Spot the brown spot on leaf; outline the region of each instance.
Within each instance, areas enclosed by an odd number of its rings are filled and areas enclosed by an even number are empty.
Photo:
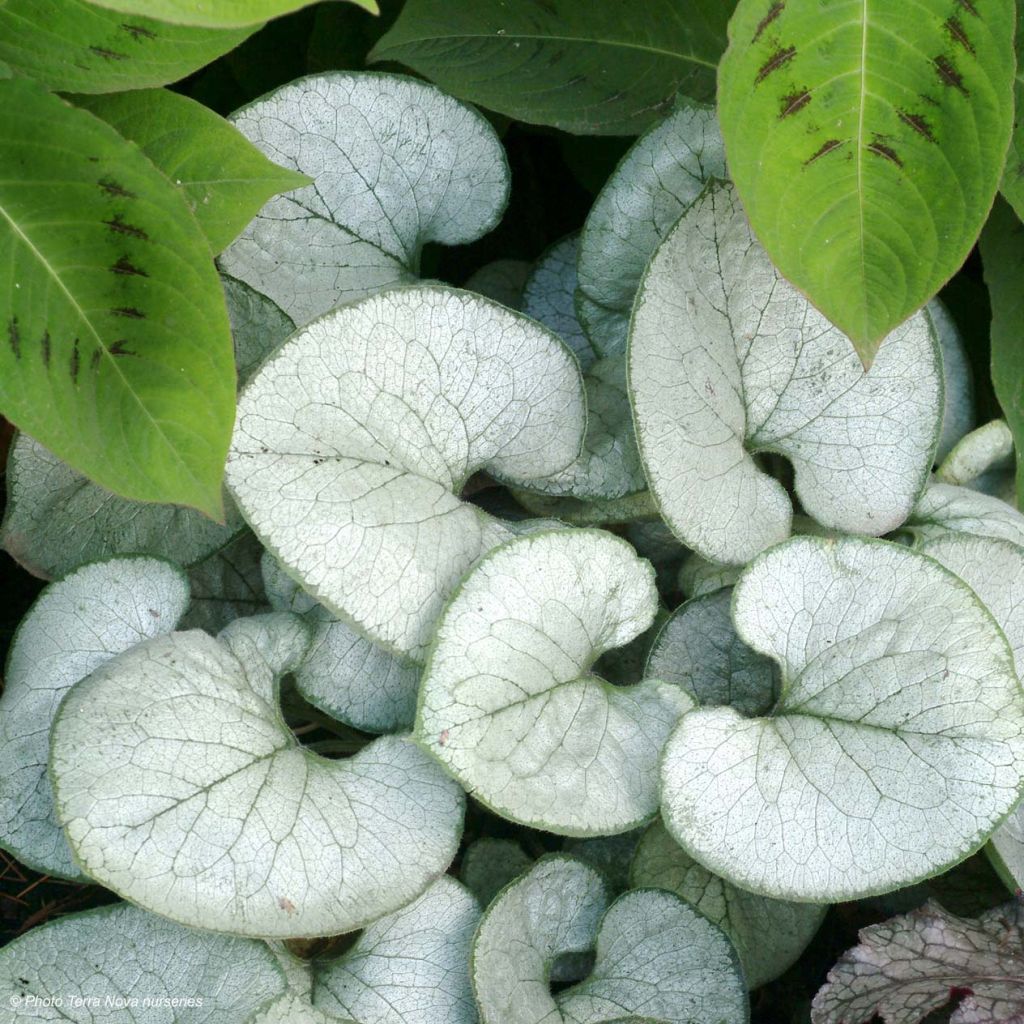
[[[133,319],[146,319],[146,313],[134,307],[115,307],[111,309],[111,313],[116,316]]]
[[[840,147],[844,144],[844,140],[834,139],[829,139],[809,158],[804,163],[804,167],[809,166]]]
[[[121,23],[120,28],[128,33],[136,40],[141,38],[154,39],[157,37],[155,32],[143,26],[136,25],[125,23]]]
[[[956,17],[951,17],[946,21],[944,26],[954,40],[966,49],[970,54],[974,55],[976,51],[967,35],[963,25]]]
[[[937,72],[944,85],[955,88],[965,96],[970,95],[956,67],[947,56],[937,56],[933,62]]]
[[[980,17],[979,12],[971,0],[956,0],[959,6],[966,12],[975,17]]]
[[[885,143],[880,136],[875,136],[874,140],[866,147],[868,151],[889,161],[901,168],[903,167],[903,162],[894,149]]]
[[[148,608],[148,613],[152,618],[156,619],[160,618],[160,614],[158,610],[152,608]]]
[[[751,43],[756,43],[764,32],[781,14],[785,7],[785,0],[776,0],[772,4],[764,18],[759,22]]]
[[[121,214],[116,214],[114,217],[103,222],[112,231],[119,234],[143,240],[148,240],[148,236],[144,230],[138,227],[125,222]]]
[[[101,351],[98,349],[94,349],[90,358],[90,370],[95,371],[100,363],[101,355]]]
[[[80,339],[75,337],[69,363],[69,367],[71,379],[73,383],[77,384],[80,367]]]
[[[902,110],[897,113],[901,120],[929,142],[935,143],[937,140],[930,126],[927,121],[922,115],[910,113]]]
[[[279,897],[278,903],[279,907],[288,914],[291,915],[296,912],[296,908],[293,902],[286,897]]]
[[[21,355],[21,343],[20,330],[17,317],[12,317],[8,322],[8,340],[12,353],[16,359],[20,359]]]
[[[128,343],[127,339],[119,339],[112,344],[109,349],[109,353],[113,356],[135,356],[137,353],[126,348]]]
[[[762,66],[759,70],[755,79],[755,84],[759,84],[772,74],[791,61],[796,55],[796,49],[794,45],[786,48],[777,50]]]
[[[107,61],[119,61],[127,59],[127,55],[104,47],[90,46],[89,48],[93,53]]]
[[[798,112],[806,107],[811,102],[811,95],[809,91],[803,89],[803,91],[791,94],[783,98],[779,115],[779,120],[784,119]]]
[[[51,336],[48,330],[44,330],[41,340],[41,348],[44,365],[48,368],[50,363],[51,355]]]
[[[136,198],[136,194],[128,190],[112,179],[108,178],[102,178],[97,182],[102,191],[111,196],[125,198]]]
[[[146,272],[132,263],[127,256],[122,256],[108,269],[113,273],[120,275],[132,276],[149,277]]]
[[[438,742],[440,746],[444,747],[447,743],[449,738],[449,729],[445,729],[440,733]]]

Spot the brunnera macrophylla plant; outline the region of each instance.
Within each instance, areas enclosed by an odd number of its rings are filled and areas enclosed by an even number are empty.
[[[231,122],[261,153],[311,182],[270,200],[220,257],[241,387],[227,467],[225,523],[213,525],[180,507],[136,504],[91,484],[26,435],[14,443],[3,546],[50,582],[13,640],[0,707],[0,846],[41,872],[102,885],[121,901],[34,928],[0,952],[0,1020],[46,1014],[88,999],[122,999],[126,1020],[426,1024],[733,1024],[749,1019],[749,992],[786,972],[812,940],[831,904],[905,890],[985,849],[1010,888],[1024,886],[1024,519],[1012,502],[1012,436],[1001,421],[975,429],[971,379],[953,318],[935,301],[894,329],[866,371],[850,341],[774,268],[729,181],[715,112],[683,100],[636,141],[602,189],[584,226],[527,266],[484,267],[466,288],[418,279],[423,246],[476,239],[501,219],[511,180],[500,140],[485,117],[431,85],[399,75],[351,72],[304,77],[241,109]],[[1021,928],[1015,908],[968,921],[931,907],[873,930],[840,962],[814,1004],[813,1021],[919,1020],[949,983],[973,991],[962,1020],[993,1020],[1022,1003],[995,932]],[[315,745],[294,728],[296,703],[334,735]]]

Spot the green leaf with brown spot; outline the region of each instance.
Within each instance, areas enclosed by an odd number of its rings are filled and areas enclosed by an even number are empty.
[[[222,513],[221,476],[233,420],[235,386],[231,336],[222,289],[204,236],[182,196],[135,146],[93,115],[74,108],[27,79],[0,80],[0,412],[60,458],[110,490],[132,499],[190,505],[218,518]]]
[[[129,0],[93,0],[98,6],[130,14],[147,14],[178,25],[217,27],[236,27],[257,25],[264,21],[294,12],[310,5],[316,0],[130,0]],[[376,0],[349,0],[372,14],[379,14],[379,9]]]
[[[183,193],[187,203],[216,254],[228,246],[273,195],[310,184],[310,177],[271,162],[230,123],[198,102],[165,89],[151,89],[104,96],[76,98],[76,102],[113,126],[122,136],[136,143]]]
[[[851,338],[866,366],[870,364],[884,336],[925,303],[956,272],[974,245],[1000,183],[1014,116],[1014,0],[921,0],[913,4],[859,0],[802,3],[797,0],[740,0],[729,27],[730,45],[719,68],[719,114],[731,174],[758,237],[781,272]]]
[[[163,85],[183,78],[241,44],[259,25],[241,29],[208,29],[166,24],[148,17],[103,10],[81,0],[9,0],[0,6],[0,65],[8,64],[14,75],[33,78],[57,90],[85,93],[101,93]],[[150,5],[140,5],[148,14]]]
[[[1017,69],[1015,81],[1015,112],[1014,129],[1001,187],[1004,198],[1009,201],[1020,218],[1024,220],[1024,6],[1018,4],[1018,17],[1016,37]]]

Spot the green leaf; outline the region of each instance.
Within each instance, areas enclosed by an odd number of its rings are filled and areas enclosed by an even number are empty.
[[[231,243],[271,196],[307,185],[312,180],[303,174],[273,164],[232,125],[200,103],[168,90],[152,89],[91,98],[77,97],[75,102],[112,125],[124,137],[136,143],[160,170],[183,191],[188,205],[210,243],[215,255]]]
[[[35,79],[56,90],[83,93],[101,93],[158,86],[181,79],[241,44],[255,29],[215,30],[171,25],[142,16],[129,16],[97,8],[83,0],[9,0],[0,7],[0,62],[6,62],[15,74]],[[152,4],[139,4],[147,14]]]
[[[0,80],[0,370],[0,411],[59,457],[108,489],[134,499],[191,505],[217,518],[222,515],[221,475],[233,421],[234,381],[231,334],[222,290],[204,237],[181,196],[134,146],[90,113],[73,108],[28,80]]]
[[[517,0],[409,0],[396,22],[370,54],[370,61],[393,61],[407,65],[455,95],[523,121],[550,125],[580,134],[636,134],[669,109],[678,89],[699,100],[711,100],[715,90],[715,67],[725,47],[726,24],[732,5],[728,0],[655,0],[632,6],[616,0]]]
[[[1018,3],[1018,18],[1016,36],[1017,67],[1015,81],[1015,111],[1014,128],[1001,187],[1002,195],[1013,207],[1019,217],[1024,220],[1024,7]]]
[[[146,14],[174,24],[213,27],[231,27],[252,26],[306,7],[316,0],[90,0],[98,6],[129,14]],[[379,9],[376,0],[348,0],[373,14],[379,14]]]
[[[977,239],[1001,178],[1013,121],[1014,0],[924,0],[911,4],[840,0],[822,3],[740,0],[729,28],[730,45],[719,71],[719,113],[731,173],[758,237],[781,272],[852,340],[866,366],[870,364],[883,338],[929,299],[959,268]]]
[[[990,293],[992,308],[991,347],[991,369],[992,381],[1006,421],[1013,435],[1016,454],[1018,503],[1024,502],[1024,346],[1020,343],[1024,329],[1024,226],[1005,203],[998,200],[981,237],[980,248],[983,260],[985,281]]]

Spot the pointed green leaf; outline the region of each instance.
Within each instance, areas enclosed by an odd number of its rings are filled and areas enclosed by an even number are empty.
[[[124,903],[61,917],[20,937],[0,951],[0,996],[4,1020],[97,1021],[180,1024],[230,1021],[234,1024],[253,1024],[267,1019],[256,1014],[284,991],[285,977],[265,943],[193,930]]]
[[[661,823],[655,822],[644,834],[631,865],[632,886],[661,888],[673,892],[723,930],[736,947],[749,987],[754,989],[781,975],[801,956],[822,923],[829,906],[775,900],[740,889],[705,868],[687,854],[672,838]]]
[[[3,695],[0,699],[0,845],[37,870],[53,875],[82,878],[56,820],[47,769],[51,725],[61,701],[71,687],[114,656],[147,639],[173,630],[184,613],[190,596],[185,575],[166,562],[141,557],[114,559],[85,566],[44,590],[18,627],[6,664]]]
[[[306,590],[335,615],[350,622],[390,650],[421,660],[444,602],[468,567],[512,532],[497,519],[456,497],[471,474],[481,469],[522,484],[564,469],[579,453],[585,418],[581,381],[575,360],[559,340],[533,321],[471,293],[428,285],[387,291],[339,309],[297,333],[263,366],[243,392],[228,470],[229,487],[262,542]]]
[[[307,176],[273,164],[228,122],[198,102],[165,89],[150,89],[91,98],[77,97],[75,102],[113,126],[124,137],[136,143],[150,159],[184,194],[188,205],[207,238],[215,255],[231,243],[271,196],[310,184]]]
[[[174,24],[220,27],[251,26],[293,12],[309,5],[314,0],[205,0],[90,0],[99,6],[131,14],[144,13]],[[349,0],[372,14],[379,14],[376,0]]]
[[[8,63],[15,74],[39,81],[56,90],[81,93],[102,93],[164,85],[179,80],[233,49],[249,36],[254,29],[217,30],[171,25],[143,15],[152,13],[150,4],[142,4],[142,14],[130,17],[98,8],[85,0],[8,0],[0,6],[0,61]]]
[[[1019,218],[1024,219],[1024,9],[1018,4],[1016,43],[1017,65],[1015,83],[1015,108],[1014,130],[1001,185],[1001,190],[1004,197],[1013,207]]]
[[[685,715],[667,746],[662,771],[663,817],[674,838],[704,866],[745,889],[777,898],[816,902],[844,900],[893,889],[937,873],[979,848],[1024,792],[1024,698],[1005,637],[973,591],[931,559],[892,543],[852,539],[796,538],[763,555],[746,570],[734,591],[733,616],[741,640],[778,663],[782,676],[781,698],[766,717],[745,718],[731,708],[699,708]]]
[[[299,326],[339,305],[390,285],[416,280],[422,246],[430,241],[450,245],[472,242],[495,226],[504,210],[509,188],[509,172],[501,143],[484,117],[428,84],[396,75],[336,72],[299,79],[238,110],[231,122],[274,163],[312,177],[313,184],[270,200],[221,257],[222,268],[272,298]]]
[[[1024,278],[1024,225],[1005,203],[997,202],[979,242],[992,307],[991,344],[991,375],[996,394],[1015,443],[1018,504],[1024,503],[1024,347],[1020,343],[1024,327],[1024,289],[1020,286]]]
[[[394,736],[380,739],[345,761],[324,760],[298,744],[277,707],[277,678],[297,665],[310,636],[296,616],[277,613],[232,624],[219,641],[200,631],[178,633],[141,644],[102,667],[72,691],[62,705],[53,730],[51,765],[58,813],[79,862],[98,881],[148,909],[192,926],[268,938],[333,934],[354,929],[415,899],[447,867],[457,848],[464,804],[462,792],[414,744]]]
[[[610,356],[625,353],[631,310],[643,272],[654,252],[687,207],[695,201],[711,178],[727,178],[724,147],[713,108],[685,102],[637,140],[610,176],[593,204],[580,237],[578,312],[589,337],[600,354]]]
[[[370,54],[370,60],[404,63],[455,95],[523,121],[545,124],[581,134],[633,134],[650,125],[672,102],[678,89],[701,100],[712,99],[715,87],[714,70],[725,47],[725,28],[732,4],[718,0],[655,0],[631,9],[613,0],[556,0],[510,4],[499,0],[409,0],[395,24]]]
[[[476,799],[512,821],[566,835],[599,835],[625,831],[645,822],[658,810],[657,766],[663,745],[681,712],[691,703],[679,689],[652,680],[630,687],[614,687],[591,671],[601,653],[624,645],[650,626],[658,604],[652,569],[624,541],[599,531],[571,530],[520,538],[484,558],[462,582],[440,621],[423,678],[415,735]]]
[[[222,516],[221,476],[233,419],[234,387],[230,331],[221,288],[205,239],[180,194],[139,151],[98,118],[71,107],[27,80],[0,81],[0,322],[0,411],[66,462],[109,489],[133,499],[191,505],[214,517]]]
[[[942,394],[940,353],[928,315],[923,313],[897,329],[871,370],[865,373],[847,339],[782,278],[754,237],[733,188],[714,183],[678,222],[649,265],[638,294],[629,340],[629,375],[638,442],[652,491],[676,536],[707,559],[739,565],[791,533],[791,497],[755,460],[755,454],[769,452],[785,456],[794,465],[796,494],[807,513],[829,528],[880,536],[906,519],[930,472],[940,423]]]
[[[338,959],[318,965],[315,971],[313,1004],[330,1015],[360,1022],[398,1024],[476,1024],[477,1016],[470,981],[469,966],[471,942],[481,911],[474,896],[456,880],[443,876],[413,903],[369,925],[353,947]]]
[[[740,0],[729,26],[730,45],[719,71],[719,112],[731,174],[759,239],[781,272],[852,340],[867,367],[885,337],[936,293],[959,268],[974,245],[999,186],[1013,120],[1015,3],[1011,0],[988,0],[984,3],[925,0],[912,4],[872,4],[865,0],[839,0],[816,4]]]
[[[626,893],[610,906],[599,873],[572,858],[544,857],[529,873],[507,887],[485,911],[474,941],[472,967],[474,988],[481,1013],[481,1024],[602,1024],[618,1020],[658,1021],[662,1024],[740,1024],[750,1019],[745,984],[734,949],[720,930],[668,891],[637,890]],[[593,970],[581,983],[552,995],[547,978],[558,955],[591,951],[596,954]]]

